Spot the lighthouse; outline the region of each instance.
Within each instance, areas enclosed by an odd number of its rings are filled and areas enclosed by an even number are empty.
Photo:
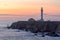
[[[43,16],[43,7],[41,7],[41,21],[44,21]]]

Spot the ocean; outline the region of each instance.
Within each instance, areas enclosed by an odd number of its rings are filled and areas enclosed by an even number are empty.
[[[23,18],[23,19],[19,16],[0,16],[0,27],[4,27],[9,26],[13,23],[18,21],[22,21],[26,19]]]
[[[42,37],[38,35],[37,36],[30,32],[28,32],[16,29],[8,29],[5,27],[9,26],[14,22],[27,20],[29,19],[27,16],[27,18],[23,16],[22,17],[20,16],[0,16],[0,40],[60,40],[60,37],[50,37],[48,36]]]

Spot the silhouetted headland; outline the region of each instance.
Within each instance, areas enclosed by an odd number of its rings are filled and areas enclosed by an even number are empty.
[[[43,32],[52,32],[50,33],[59,32],[60,34],[60,21],[36,21],[32,18],[31,18],[27,21],[20,21],[12,23],[10,27],[7,27],[13,29],[17,29],[21,30],[30,31],[34,33]]]

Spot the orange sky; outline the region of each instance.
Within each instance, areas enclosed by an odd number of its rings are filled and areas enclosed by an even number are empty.
[[[37,12],[39,15],[40,11],[40,9],[42,5],[44,9],[44,13],[49,14],[59,14],[60,12],[60,0],[0,0],[0,14],[10,14],[23,15],[37,15]]]

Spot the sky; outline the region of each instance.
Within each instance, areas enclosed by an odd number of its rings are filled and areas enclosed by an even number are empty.
[[[24,15],[24,16],[28,15],[28,18],[32,16],[33,17],[34,16],[36,18],[40,16],[40,10],[42,6],[44,10],[44,14],[53,15],[58,15],[56,16],[60,15],[60,0],[0,0],[0,16],[3,15],[7,15],[5,14],[12,15]],[[47,16],[46,17],[47,19]]]

